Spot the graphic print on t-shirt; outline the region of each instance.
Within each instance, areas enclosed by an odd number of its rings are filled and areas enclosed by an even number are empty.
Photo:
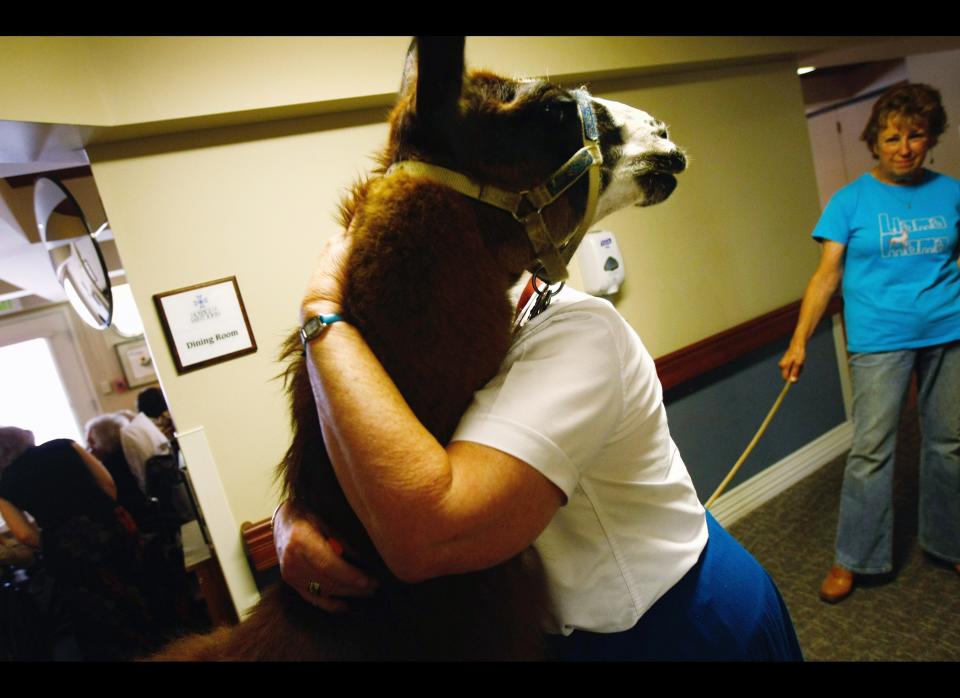
[[[946,218],[942,215],[904,219],[881,212],[878,217],[882,257],[894,257],[941,253],[945,250],[949,240],[948,236],[937,232],[947,230]]]

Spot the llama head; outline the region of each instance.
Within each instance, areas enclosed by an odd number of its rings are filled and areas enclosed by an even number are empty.
[[[474,182],[511,192],[528,192],[551,180],[586,143],[584,119],[595,121],[602,163],[597,164],[599,185],[596,206],[591,206],[589,176],[576,179],[558,198],[542,208],[542,215],[551,239],[568,241],[574,229],[581,229],[612,212],[630,205],[648,206],[665,200],[676,187],[676,174],[686,169],[686,156],[669,140],[665,124],[641,110],[609,100],[590,97],[585,90],[568,90],[544,80],[510,79],[483,70],[465,71],[464,37],[424,37],[413,40],[407,55],[399,101],[392,114],[389,145],[382,159],[385,167],[401,161],[421,161],[461,173]],[[523,225],[509,225],[509,215],[504,226],[515,234]],[[529,244],[524,245],[528,256],[537,257]],[[590,104],[585,114],[583,102]]]

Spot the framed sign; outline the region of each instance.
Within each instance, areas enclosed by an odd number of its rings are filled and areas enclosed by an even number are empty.
[[[153,299],[178,373],[184,373],[255,352],[257,348],[235,276],[153,295]]]
[[[157,382],[157,377],[153,360],[145,340],[139,339],[114,345],[123,373],[127,386],[131,388],[151,383]]]

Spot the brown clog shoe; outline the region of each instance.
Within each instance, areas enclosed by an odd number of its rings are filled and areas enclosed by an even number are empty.
[[[851,594],[854,584],[854,573],[835,563],[826,576],[821,585],[819,593],[821,600],[830,603],[837,603],[841,601]]]

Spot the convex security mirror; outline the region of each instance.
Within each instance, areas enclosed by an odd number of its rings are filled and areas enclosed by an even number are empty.
[[[76,199],[62,183],[55,179],[43,177],[36,181],[34,195],[34,209],[40,238],[47,250],[55,273],[73,308],[86,323],[95,329],[104,330],[110,325],[113,314],[113,300],[109,276],[102,252],[95,238],[109,227],[105,222],[96,232],[92,231]]]

